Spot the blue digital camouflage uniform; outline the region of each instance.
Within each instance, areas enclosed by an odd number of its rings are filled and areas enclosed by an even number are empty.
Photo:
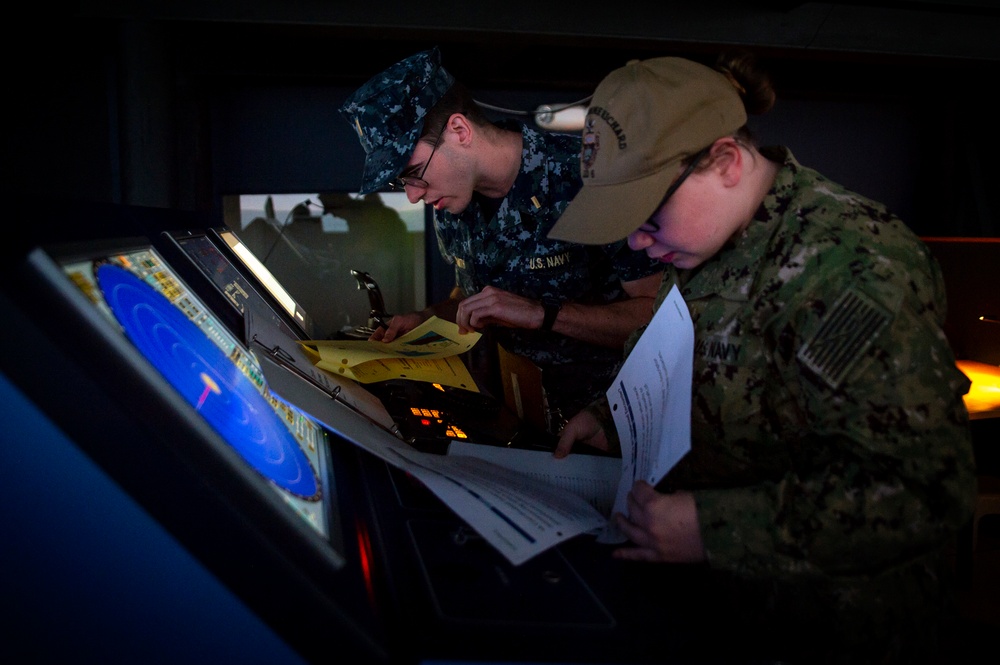
[[[744,235],[697,269],[665,271],[656,306],[676,283],[689,307],[695,329],[691,449],[657,489],[693,489],[709,567],[734,582],[717,600],[765,642],[769,636],[790,651],[776,654],[797,662],[879,662],[922,662],[934,652],[936,615],[951,606],[951,569],[943,551],[972,516],[976,487],[967,413],[962,398],[970,383],[958,369],[941,328],[946,314],[942,275],[923,243],[881,205],[849,191],[798,163],[785,148],[763,150],[782,166],[773,187]],[[593,405],[610,436],[614,432],[605,404]]]
[[[626,297],[620,282],[635,280],[663,270],[661,264],[648,258],[643,252],[631,252],[624,241],[604,246],[580,245],[546,238],[548,232],[582,184],[579,175],[580,136],[542,133],[521,123],[498,123],[509,129],[521,130],[523,140],[522,167],[513,186],[491,215],[489,201],[477,195],[460,215],[438,210],[435,222],[441,256],[455,268],[456,284],[466,298],[491,285],[534,300],[552,296],[560,301],[593,304],[611,303]],[[550,409],[556,409],[567,419],[603,393],[611,383],[622,361],[621,349],[597,346],[553,332],[497,327],[492,334],[506,350],[528,358],[541,367]]]
[[[340,114],[356,133],[366,155],[359,194],[367,194],[381,190],[404,169],[423,131],[424,121],[428,112],[454,83],[454,79],[441,65],[441,56],[439,48],[435,47],[404,59],[376,75],[350,95],[339,110]]]

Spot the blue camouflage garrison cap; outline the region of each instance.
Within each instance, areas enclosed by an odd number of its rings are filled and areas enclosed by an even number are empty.
[[[422,131],[426,114],[452,85],[455,79],[441,66],[439,49],[435,47],[400,61],[374,77],[353,93],[339,111],[357,132],[366,156],[360,193],[365,194],[380,190],[403,170],[408,162]]]

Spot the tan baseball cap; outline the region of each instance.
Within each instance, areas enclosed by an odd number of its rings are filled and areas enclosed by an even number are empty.
[[[605,244],[620,240],[646,222],[659,206],[665,193],[682,168],[682,161],[721,138],[733,134],[747,122],[747,115],[742,101],[732,82],[721,72],[691,60],[674,57],[663,57],[631,62],[607,75],[596,89],[586,116],[580,162],[583,186],[549,233],[550,238],[586,244]]]

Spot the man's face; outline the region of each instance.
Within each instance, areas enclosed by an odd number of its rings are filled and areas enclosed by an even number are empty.
[[[437,210],[445,210],[454,214],[461,213],[469,206],[474,188],[474,173],[469,156],[464,153],[472,148],[459,146],[456,135],[447,128],[441,134],[436,145],[423,141],[418,141],[407,167],[400,175],[404,181],[407,198],[412,204],[422,200]]]

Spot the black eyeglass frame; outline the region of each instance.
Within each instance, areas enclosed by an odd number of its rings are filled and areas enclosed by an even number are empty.
[[[388,182],[388,187],[393,191],[404,191],[407,185],[423,188],[427,188],[429,184],[423,177],[427,169],[432,158],[441,142],[444,131],[447,126],[447,118],[439,132],[437,137],[432,146],[432,150],[418,176],[397,176]]]
[[[711,146],[708,146],[694,155],[687,166],[669,187],[661,200],[654,210],[654,214],[664,205],[686,179],[690,176],[701,161],[710,152]],[[645,223],[658,231],[659,225],[651,218]]]

